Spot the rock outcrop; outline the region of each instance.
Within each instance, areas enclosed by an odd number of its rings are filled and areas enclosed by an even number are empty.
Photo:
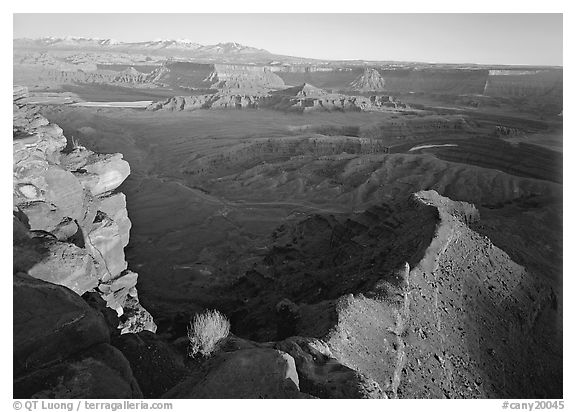
[[[387,398],[378,383],[345,365],[338,361],[326,343],[317,339],[300,337],[296,336],[276,343],[274,347],[285,352],[294,358],[301,391],[316,397],[324,399],[380,399]]]
[[[525,136],[525,132],[522,130],[518,128],[511,127],[500,125],[496,125],[494,131],[494,135],[500,137],[506,137]]]
[[[69,67],[63,68],[55,67],[46,67],[34,64],[32,65],[20,65],[18,74],[19,78],[33,78],[34,82],[47,85],[60,84],[90,84],[113,85],[125,87],[141,87],[152,88],[156,87],[153,81],[155,73],[142,73],[131,67],[123,71],[118,71],[92,68],[92,70],[83,70],[77,67]]]
[[[14,87],[13,156],[13,247],[14,329],[14,396],[20,398],[38,397],[47,398],[122,398],[143,397],[126,356],[110,344],[110,329],[102,314],[88,305],[80,296],[95,290],[119,318],[117,323],[120,334],[157,330],[152,316],[140,305],[136,288],[137,274],[128,270],[123,248],[128,244],[130,227],[124,194],[113,192],[126,178],[131,170],[120,154],[98,155],[66,139],[59,127],[50,123],[33,108],[22,103],[26,95],[26,89]]]
[[[352,82],[350,84],[351,89],[357,91],[364,92],[377,91],[381,91],[385,90],[385,80],[376,69],[370,68],[366,68],[363,74],[359,76]]]
[[[257,90],[264,90],[277,89],[286,87],[284,81],[278,76],[266,67],[262,66],[228,65],[216,64],[213,71],[205,80],[211,83],[211,88],[222,89]]]
[[[329,93],[322,89],[307,83],[303,83],[303,84],[293,87],[288,88],[277,93],[278,94],[289,96],[297,98],[317,98],[328,95]]]
[[[406,379],[402,381],[401,390],[422,397],[501,397],[561,397],[561,349],[555,342],[560,342],[561,330],[553,292],[543,279],[516,263],[487,238],[470,229],[470,225],[478,219],[477,212],[464,204],[456,204],[432,191],[417,193],[417,199],[425,204],[438,208],[441,221],[434,240],[419,265],[411,271],[412,296],[410,301],[411,313],[419,313],[418,317],[411,320],[408,327],[413,337],[407,349]]]
[[[13,276],[14,318],[13,352],[14,362],[14,398],[138,398],[143,396],[133,375],[129,363],[119,350],[110,345],[109,330],[101,314],[94,310],[79,296],[68,288],[34,278],[23,273],[18,273]]]
[[[188,111],[200,109],[230,109],[257,108],[299,112],[320,111],[391,111],[408,109],[409,107],[392,96],[385,95],[363,96],[353,96],[331,93],[308,84],[302,85],[281,90],[268,92],[260,90],[227,89],[219,91],[213,94],[208,94],[188,96],[176,96],[163,101],[150,104],[146,109],[153,111],[161,110],[172,111]]]
[[[227,352],[223,352],[211,359],[206,373],[202,377],[195,376],[183,382],[164,395],[165,398],[185,398],[204,399],[208,398],[225,399],[237,399],[248,398],[257,399],[300,398],[307,397],[299,391],[299,383],[294,360],[290,355],[274,349],[258,348],[250,348]]]
[[[247,340],[231,335],[221,343],[219,348],[212,358],[201,361],[190,376],[164,394],[162,398],[298,398],[381,399],[386,397],[376,382],[337,361],[326,344],[316,339],[295,336],[282,341],[262,343]]]
[[[300,111],[306,112],[309,111],[386,111],[401,110],[409,108],[406,104],[402,103],[392,96],[384,95],[362,96],[353,96],[341,94],[331,93],[308,84],[304,84],[299,86],[271,93],[260,106],[279,110]]]
[[[13,89],[13,100],[15,101],[25,97],[28,95],[28,88],[23,86],[14,86]]]
[[[118,154],[99,155],[67,140],[59,126],[50,123],[33,108],[19,103],[25,92],[22,88],[15,88],[13,148],[14,156],[13,202],[14,214],[14,273],[23,272],[33,277],[64,286],[81,295],[95,288],[111,308],[122,317],[122,332],[155,331],[155,325],[149,313],[139,305],[136,288],[137,274],[128,270],[124,255],[124,248],[128,243],[131,224],[127,216],[124,194],[113,192],[130,174],[129,164]]]
[[[258,108],[258,102],[263,94],[250,94],[229,90],[213,94],[209,94],[188,96],[175,96],[163,102],[156,102],[149,105],[146,110],[155,111],[159,110],[168,111],[191,111],[201,109],[233,109],[254,108]]]
[[[140,387],[145,398],[158,398],[177,384],[190,374],[184,363],[184,359],[171,345],[164,341],[157,335],[147,331],[143,331],[136,334],[123,334],[112,339],[112,344],[119,349],[129,361],[134,375]]]

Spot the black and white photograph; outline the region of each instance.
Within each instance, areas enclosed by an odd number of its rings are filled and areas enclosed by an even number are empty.
[[[12,261],[13,273],[11,398],[5,410],[114,410],[195,410],[194,399],[379,399],[369,406],[383,412],[391,400],[440,399],[499,400],[486,410],[526,409],[569,410],[564,404],[563,299],[563,13],[328,13],[148,13],[114,13],[13,13],[12,62],[13,108],[12,189]]]

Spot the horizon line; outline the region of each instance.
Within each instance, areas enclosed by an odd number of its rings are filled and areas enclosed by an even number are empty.
[[[19,40],[31,40],[54,39],[62,40],[65,39],[84,40],[114,41],[118,44],[132,44],[169,41],[182,42],[197,44],[201,46],[215,46],[223,44],[233,44],[267,52],[272,55],[286,57],[333,62],[353,62],[380,63],[409,63],[420,64],[443,65],[459,65],[488,66],[508,66],[531,67],[562,68],[563,70],[563,65],[536,64],[528,63],[482,63],[462,62],[458,63],[454,62],[437,62],[418,60],[377,60],[357,58],[345,59],[336,59],[298,56],[290,55],[278,54],[262,48],[248,45],[234,41],[222,41],[212,44],[204,44],[185,38],[162,38],[134,41],[130,41],[120,40],[110,37],[103,38],[99,37],[88,37],[82,36],[68,35],[66,36],[13,37],[13,42]]]

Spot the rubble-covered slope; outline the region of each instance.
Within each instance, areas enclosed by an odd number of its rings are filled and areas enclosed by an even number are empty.
[[[239,332],[260,339],[298,335],[320,340],[326,344],[335,360],[376,382],[388,397],[409,398],[554,398],[562,396],[562,344],[561,297],[553,286],[542,274],[529,271],[516,263],[502,250],[471,228],[481,219],[474,205],[463,202],[455,202],[432,191],[420,191],[409,200],[373,208],[348,219],[317,216],[277,232],[266,258],[241,278],[234,288],[238,302],[244,302],[244,308],[230,309]]]

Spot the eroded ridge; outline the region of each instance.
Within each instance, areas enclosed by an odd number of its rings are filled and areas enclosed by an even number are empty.
[[[420,191],[405,201],[392,206],[373,207],[359,216],[339,222],[333,217],[311,217],[300,223],[280,230],[268,256],[258,270],[251,270],[234,289],[246,304],[233,315],[239,332],[261,340],[298,335],[321,341],[328,347],[335,360],[377,383],[387,397],[418,398],[554,397],[561,378],[561,346],[554,346],[562,332],[558,300],[551,285],[515,262],[488,239],[471,229],[481,218],[473,204],[452,201],[432,191]]]

